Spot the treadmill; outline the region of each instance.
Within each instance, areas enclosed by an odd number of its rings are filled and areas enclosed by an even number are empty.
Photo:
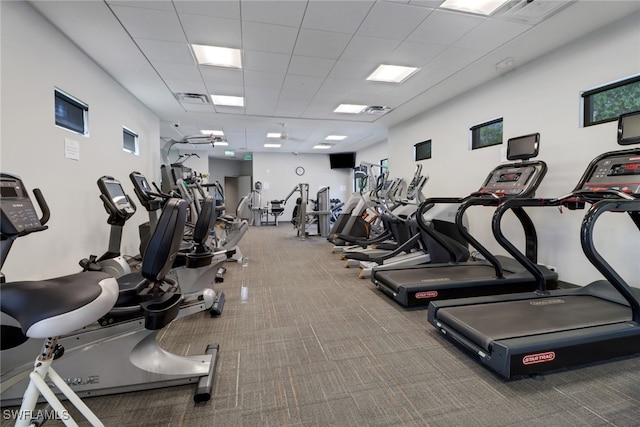
[[[492,226],[494,233],[508,252],[521,261],[536,278],[537,291],[527,293],[431,302],[428,309],[428,321],[447,337],[471,352],[490,369],[507,379],[515,376],[537,374],[553,370],[608,360],[640,353],[640,290],[630,287],[596,250],[593,240],[594,226],[601,215],[608,212],[626,212],[640,231],[640,148],[605,153],[592,161],[576,187],[569,195],[554,199],[508,200],[495,211]],[[502,235],[500,224],[505,212],[524,206],[563,206],[573,209],[583,208],[586,202],[592,204],[582,222],[580,235],[583,251],[588,259],[607,280],[599,280],[579,288],[548,291],[540,271]],[[640,144],[640,111],[633,115],[621,116],[618,127],[623,130],[626,120],[635,121],[636,138],[618,140],[624,144],[630,140]]]
[[[536,133],[509,139],[507,149],[507,159],[521,161],[499,165],[491,171],[478,191],[462,198],[430,198],[421,204],[416,215],[419,227],[429,236],[432,242],[428,252],[445,249],[450,255],[450,262],[395,268],[373,268],[371,280],[383,292],[403,306],[410,308],[425,308],[433,300],[531,291],[536,288],[535,278],[521,263],[511,258],[492,254],[469,233],[463,222],[466,210],[473,206],[497,206],[506,200],[514,198],[532,198],[546,173],[547,167],[543,161],[529,160],[538,154],[540,134]],[[459,262],[460,247],[458,242],[440,233],[426,223],[424,216],[426,211],[438,203],[453,203],[460,204],[456,214],[456,224],[459,234],[483,256],[484,260]],[[525,235],[526,257],[533,262],[537,262],[537,237],[534,224],[523,208],[519,208],[513,210],[522,225]],[[557,273],[539,265],[548,288],[557,289]]]

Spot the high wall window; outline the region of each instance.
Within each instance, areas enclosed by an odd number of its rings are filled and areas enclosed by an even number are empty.
[[[88,105],[85,103],[58,89],[54,89],[55,115],[55,124],[70,131],[83,135],[89,135],[88,116]]]
[[[421,142],[414,145],[414,160],[417,161],[423,160],[431,158],[431,140],[428,140]]]
[[[130,153],[137,155],[139,154],[138,139],[138,135],[134,132],[130,130],[123,126],[123,150]]]
[[[493,120],[480,124],[476,125],[470,128],[471,136],[471,149],[476,149],[494,145],[502,144],[503,140],[503,118]]]
[[[626,113],[640,110],[640,74],[629,78],[604,85],[593,89],[587,90],[582,93],[583,103],[583,123],[584,127],[617,120],[620,115]]]

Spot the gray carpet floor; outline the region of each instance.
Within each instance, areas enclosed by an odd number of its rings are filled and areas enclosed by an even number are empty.
[[[505,382],[439,335],[426,320],[426,310],[407,311],[379,292],[370,281],[357,279],[358,270],[343,268],[343,261],[330,252],[331,244],[321,237],[297,238],[289,223],[281,223],[279,227],[252,227],[240,244],[247,263],[226,263],[228,271],[224,282],[215,286],[227,295],[223,314],[217,319],[203,313],[174,321],[161,336],[162,345],[176,354],[198,354],[210,343],[220,343],[213,395],[209,403],[193,403],[194,385],[90,398],[85,400],[107,426],[541,426],[640,426],[640,361],[638,357],[548,374],[540,378],[522,378]]]

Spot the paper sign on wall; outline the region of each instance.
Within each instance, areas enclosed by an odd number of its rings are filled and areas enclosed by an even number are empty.
[[[80,146],[79,142],[71,139],[65,138],[65,158],[76,160],[80,160]]]

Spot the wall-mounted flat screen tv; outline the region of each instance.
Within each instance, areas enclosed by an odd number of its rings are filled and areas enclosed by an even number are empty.
[[[356,152],[348,152],[344,153],[339,153],[329,154],[330,158],[330,165],[331,169],[337,169],[346,168],[353,169],[355,166],[356,156]]]
[[[418,143],[414,145],[414,157],[415,161],[425,160],[431,158],[431,139]]]

